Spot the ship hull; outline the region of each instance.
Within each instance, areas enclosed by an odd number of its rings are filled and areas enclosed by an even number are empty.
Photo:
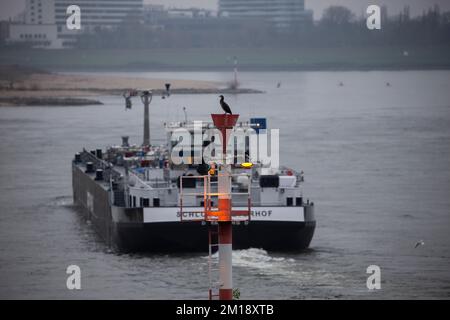
[[[176,216],[178,208],[132,208],[118,207],[111,204],[109,189],[94,179],[92,175],[85,173],[78,165],[72,165],[72,178],[74,202],[108,245],[123,252],[191,252],[208,250],[208,228],[217,228],[203,221],[181,221]],[[233,249],[260,248],[272,251],[300,251],[308,248],[313,237],[316,224],[314,217],[313,207],[296,207],[302,210],[301,219],[297,221],[252,220],[248,222],[236,222],[233,226]],[[154,217],[165,210],[172,212],[171,221],[162,221],[149,219],[148,217]],[[272,210],[283,210],[283,207],[268,209],[262,213],[269,215]]]
[[[160,223],[141,224],[135,223],[122,223],[116,224],[116,237],[115,242],[121,250],[128,251],[169,252],[183,252],[208,251],[208,228],[215,228],[199,222],[185,222],[181,223],[171,222],[162,222]],[[261,248],[266,250],[275,251],[300,251],[308,248],[314,233],[315,227],[315,222],[265,222],[255,221],[248,224],[233,225],[233,249]]]

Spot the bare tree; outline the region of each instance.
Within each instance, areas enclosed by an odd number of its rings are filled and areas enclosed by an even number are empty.
[[[321,21],[324,25],[347,25],[351,23],[349,22],[352,22],[354,18],[354,14],[347,8],[342,6],[331,6],[324,10],[324,12]]]

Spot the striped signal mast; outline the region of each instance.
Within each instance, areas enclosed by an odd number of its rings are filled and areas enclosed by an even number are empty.
[[[221,132],[222,152],[222,156],[221,163],[216,167],[214,164],[206,176],[180,176],[180,217],[181,221],[196,221],[191,219],[187,220],[183,220],[183,198],[186,196],[198,196],[203,195],[203,218],[200,220],[209,224],[209,274],[210,278],[209,299],[212,300],[214,296],[222,300],[233,300],[232,267],[232,235],[233,217],[239,222],[248,222],[250,218],[251,207],[250,184],[246,193],[233,193],[231,181],[232,177],[231,164],[227,163],[227,150],[228,140],[232,130],[236,124],[239,117],[239,114],[212,114],[212,119],[215,127]],[[212,247],[217,245],[219,258],[218,264],[219,278],[219,290],[218,294],[213,294],[212,284]],[[183,181],[189,179],[203,179],[204,190],[202,194],[194,193],[190,192],[184,193],[183,188]],[[247,207],[245,210],[232,210],[232,195],[237,194],[241,195],[246,194],[248,198]],[[217,187],[211,187],[211,176],[217,177]],[[217,243],[213,243],[213,238],[217,238]],[[213,230],[213,226],[217,227],[217,231]],[[188,211],[193,212],[191,207]]]
[[[218,228],[218,242],[219,264],[219,282],[222,286],[219,290],[219,300],[232,300],[233,296],[232,275],[232,208],[231,185],[231,165],[227,163],[226,159],[227,155],[227,147],[229,135],[236,123],[239,115],[219,114],[211,114],[213,122],[216,128],[220,130],[222,139],[222,163],[219,167],[218,176],[218,211],[208,208],[206,215],[207,219],[217,216]]]

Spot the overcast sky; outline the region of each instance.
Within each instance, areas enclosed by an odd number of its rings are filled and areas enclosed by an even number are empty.
[[[411,13],[414,15],[419,14],[425,9],[437,4],[444,10],[450,10],[450,0],[306,0],[306,7],[313,10],[315,19],[317,19],[321,16],[323,9],[331,5],[344,5],[350,8],[358,16],[362,15],[369,4],[386,5],[390,14],[396,13],[407,4],[411,7]],[[196,7],[207,8],[213,10],[217,10],[217,0],[143,0],[147,3],[158,4],[163,4],[167,6],[182,7]],[[16,15],[24,8],[25,0],[0,0],[0,19],[7,19]]]

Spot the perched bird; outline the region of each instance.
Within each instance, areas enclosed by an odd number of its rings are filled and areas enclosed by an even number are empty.
[[[414,248],[416,248],[420,246],[425,245],[425,242],[422,240],[421,240],[416,243]]]
[[[224,96],[222,95],[220,95],[220,104],[225,113],[232,114],[232,112],[229,106],[224,100]]]

